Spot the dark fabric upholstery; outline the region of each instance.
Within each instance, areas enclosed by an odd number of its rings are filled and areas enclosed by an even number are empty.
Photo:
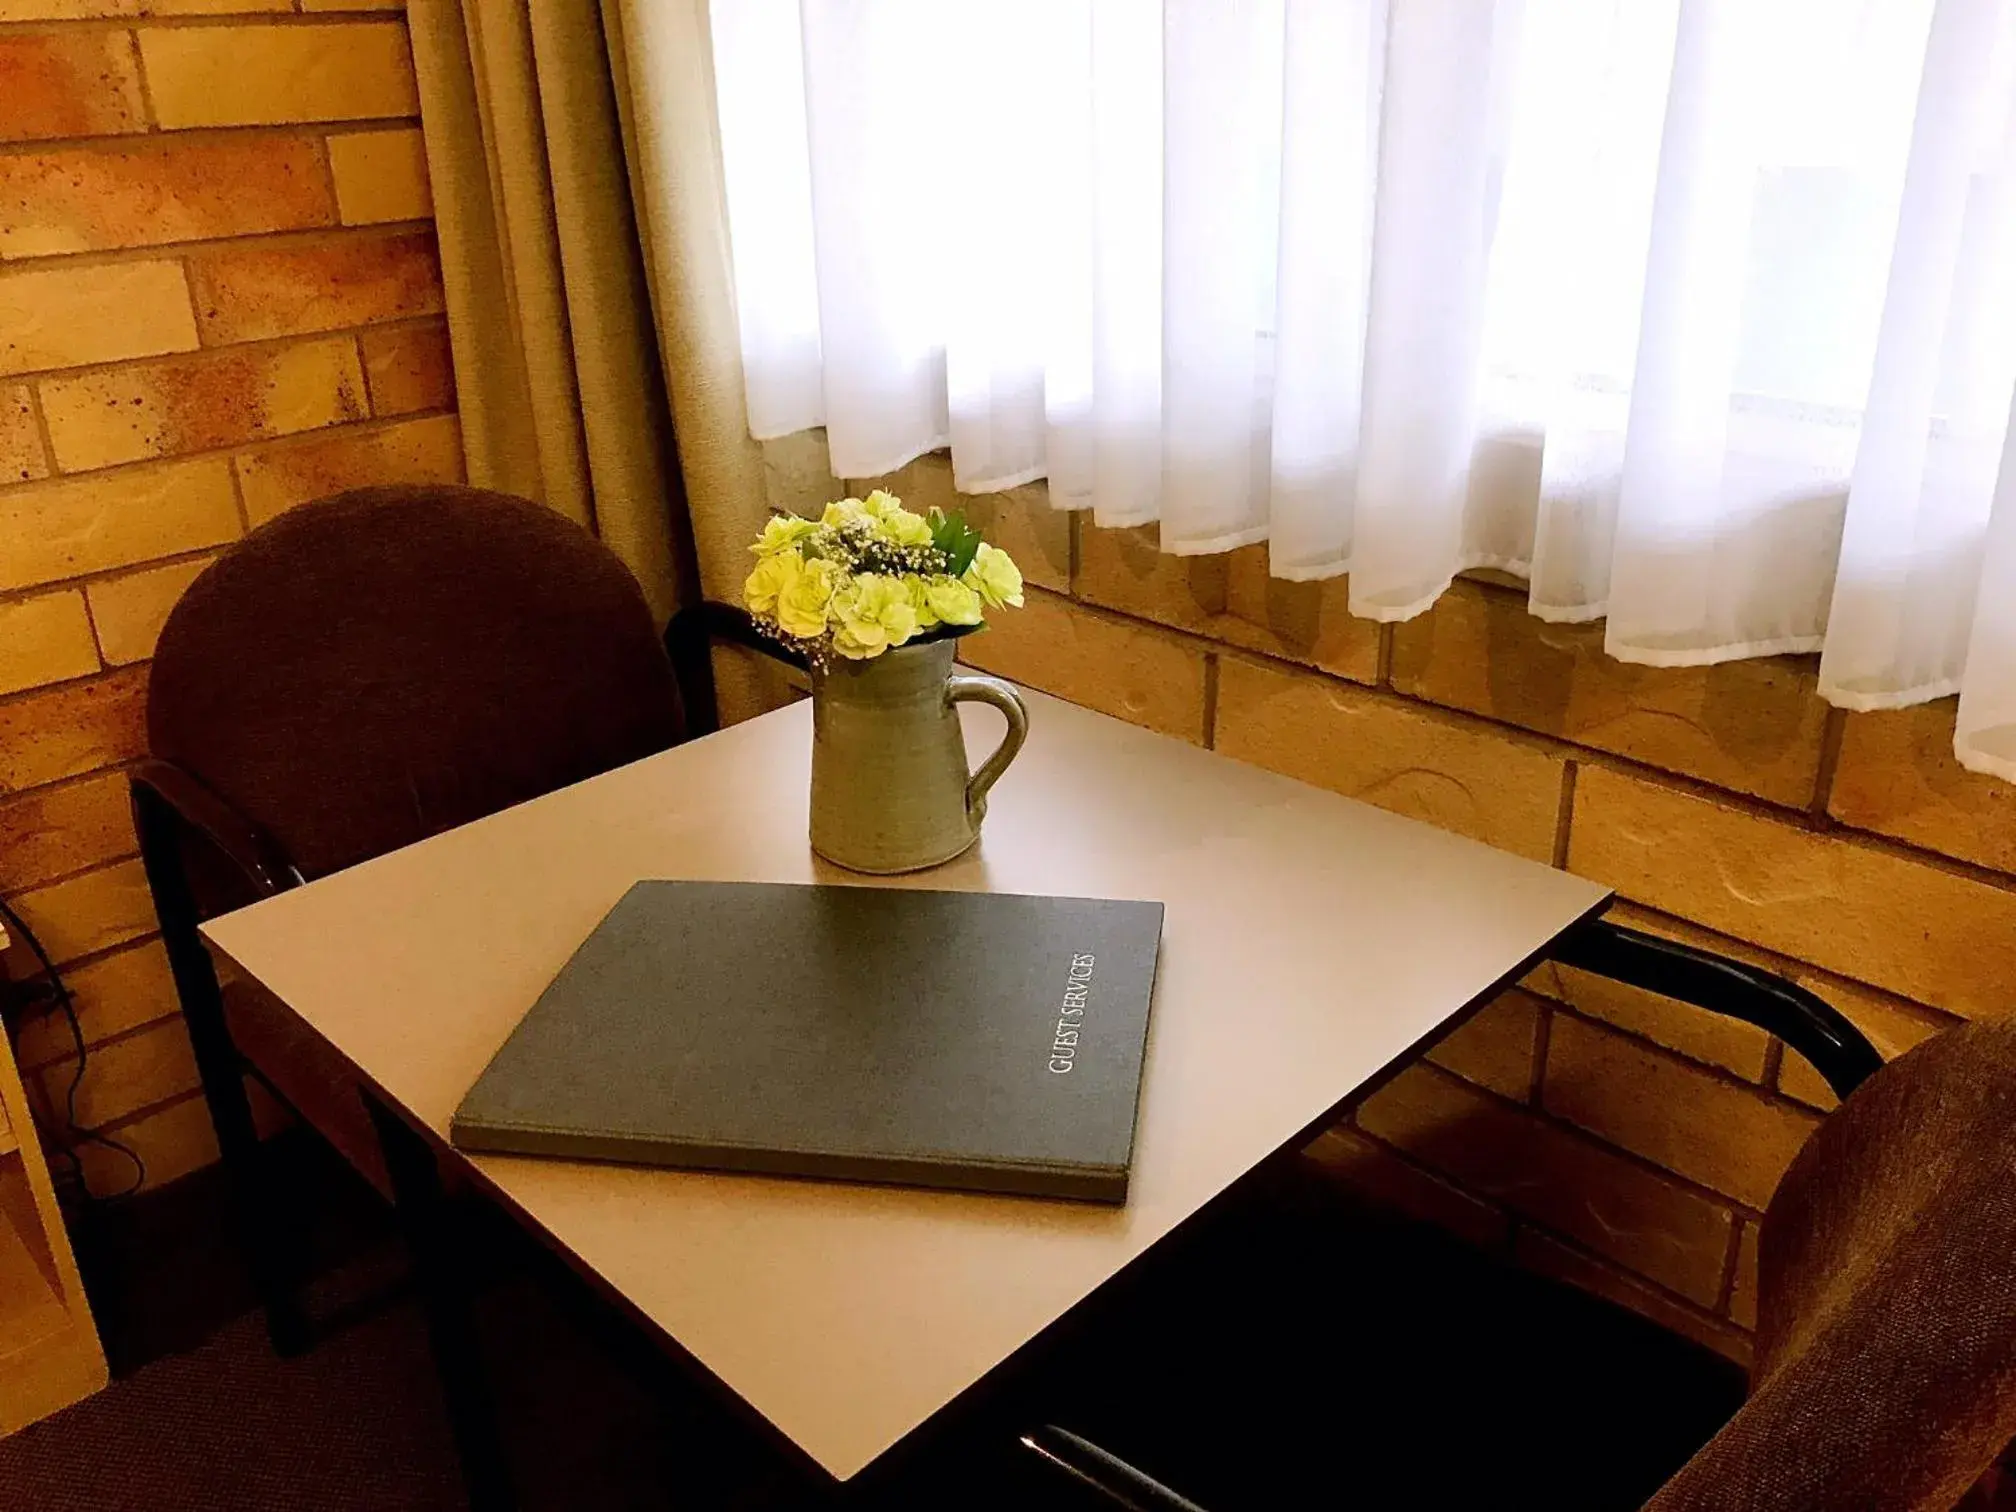
[[[270,836],[310,880],[671,746],[683,733],[676,683],[647,606],[626,568],[586,532],[542,507],[510,496],[457,487],[385,487],[360,490],[299,507],[254,531],[198,576],[168,619],[153,663],[148,712],[151,753],[182,766]],[[343,1058],[249,982],[226,991],[226,1016],[241,1054],[324,1136],[382,1188],[374,1138]],[[184,847],[193,885],[206,915],[250,901],[251,893],[203,845]]]
[[[2016,1434],[2016,1022],[1958,1027],[1913,1050],[1874,1075],[1810,1139],[1786,1175],[1766,1214],[1761,1236],[1758,1357],[1747,1405],[1648,1505],[1649,1512],[1900,1512],[1952,1508]]]
[[[148,715],[152,753],[187,768],[271,836],[311,879],[668,747],[682,734],[676,684],[644,600],[624,566],[589,535],[546,509],[508,496],[451,486],[360,489],[290,511],[247,536],[193,582],[163,628],[153,666]]]

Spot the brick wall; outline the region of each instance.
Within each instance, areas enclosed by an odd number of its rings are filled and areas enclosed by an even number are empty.
[[[1041,485],[959,503],[1026,568],[1030,604],[966,644],[967,661],[1096,709],[1613,885],[1621,920],[1771,967],[1818,991],[1893,1054],[1960,1018],[1999,1013],[2016,998],[2016,787],[1963,772],[1951,756],[1952,700],[1898,713],[1842,715],[1815,696],[1816,658],[1780,658],[1677,671],[1628,666],[1601,655],[1601,626],[1548,626],[1525,613],[1523,592],[1466,579],[1422,618],[1384,628],[1345,614],[1345,585],[1271,581],[1261,546],[1210,559],[1161,556],[1152,530],[1107,531],[1050,509]],[[1758,1218],[1784,1168],[1833,1100],[1812,1071],[1764,1032],[1549,965],[1495,1003],[1313,1149],[1345,1178],[1526,1265],[1611,1297],[1741,1360],[1750,1349]],[[931,456],[891,478],[842,485],[826,475],[823,443],[814,434],[768,445],[771,500],[791,508],[880,484],[919,507],[954,504],[946,461]]]
[[[408,44],[398,4],[330,0],[0,0],[0,889],[41,935],[75,990],[92,1053],[77,1101],[81,1124],[111,1131],[141,1152],[156,1183],[211,1159],[215,1150],[135,852],[121,771],[142,751],[147,657],[172,601],[222,544],[288,506],[344,486],[397,479],[459,479],[459,439]],[[31,1082],[59,1092],[68,1082],[69,1046],[52,1021],[30,1021],[18,1047]],[[83,1151],[95,1187],[116,1190],[131,1168],[89,1145]]]

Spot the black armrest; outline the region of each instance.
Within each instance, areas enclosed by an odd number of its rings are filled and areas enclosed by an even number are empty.
[[[754,650],[801,672],[810,670],[805,657],[760,632],[751,614],[740,607],[713,601],[704,601],[677,612],[666,628],[664,643],[674,668],[684,706],[689,736],[712,734],[720,727],[710,652],[714,642],[723,642]]]
[[[1774,973],[1598,918],[1584,923],[1558,941],[1550,955],[1555,961],[1759,1026],[1781,1039],[1805,1058],[1842,1099],[1884,1063],[1880,1054],[1849,1020],[1816,994]]]
[[[1020,1443],[1049,1464],[1105,1497],[1113,1505],[1135,1512],[1206,1512],[1196,1503],[1190,1501],[1104,1449],[1067,1430],[1047,1424],[1022,1435]]]
[[[130,774],[138,827],[144,842],[154,829],[148,805],[155,802],[201,836],[243,875],[261,898],[301,885],[304,880],[276,841],[188,771],[166,760],[150,759],[139,764]]]

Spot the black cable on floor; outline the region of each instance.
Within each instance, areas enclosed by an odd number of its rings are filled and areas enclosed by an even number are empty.
[[[74,1048],[75,1064],[64,1096],[62,1112],[67,1127],[55,1151],[66,1166],[68,1181],[86,1202],[110,1201],[133,1194],[146,1182],[146,1165],[138,1153],[127,1145],[98,1131],[81,1128],[77,1121],[76,1098],[87,1067],[88,1048],[72,996],[52,960],[32,929],[4,899],[0,899],[0,919],[26,942],[47,976],[47,993],[65,1019]],[[133,1182],[118,1192],[101,1197],[91,1191],[76,1145],[87,1142],[115,1151],[134,1166]]]

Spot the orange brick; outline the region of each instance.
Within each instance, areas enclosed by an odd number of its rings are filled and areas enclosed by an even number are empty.
[[[0,695],[83,676],[101,669],[81,593],[70,591],[0,602]]]
[[[1557,1013],[1550,1032],[1542,1095],[1546,1110],[1644,1158],[1761,1211],[1796,1152],[1819,1120],[1646,1047],[1633,1038]]]
[[[955,494],[957,504],[984,539],[1010,554],[1024,573],[1026,582],[1061,593],[1069,592],[1072,524],[1071,513],[1056,509],[1050,502],[1046,484],[1039,482],[987,495]]]
[[[429,218],[432,208],[422,134],[417,128],[337,134],[328,138],[328,150],[341,218],[345,225],[376,224]]]
[[[1204,739],[1205,657],[1197,648],[1147,628],[1102,616],[1054,595],[1031,588],[1024,609],[997,612],[986,629],[960,641],[960,658],[968,665],[1000,675],[1123,720],[1202,745]]]
[[[1818,698],[1813,658],[1760,658],[1693,668],[1653,668],[1616,661],[1603,652],[1603,626],[1549,624],[1528,613],[1524,596],[1458,581],[1428,613],[1396,626],[1392,673],[1395,690],[1635,759],[1779,803],[1802,807],[1810,801],[1818,771],[1826,708]]]
[[[0,702],[0,795],[87,773],[138,757],[147,745],[145,720],[146,676],[143,668],[65,684]]]
[[[1107,529],[1083,522],[1080,529],[1078,566],[1072,591],[1085,601],[1172,626],[1206,634],[1227,611],[1229,566],[1226,555],[1175,556],[1159,550],[1159,526]]]
[[[198,344],[184,273],[179,263],[159,260],[86,267],[0,271],[0,374],[20,373],[193,350]]]
[[[1253,546],[1220,555],[1185,557],[1159,551],[1159,526],[1104,530],[1085,520],[1080,522],[1078,570],[1073,591],[1084,600],[1367,683],[1377,678],[1379,626],[1347,613],[1348,583],[1343,578],[1319,583],[1292,583],[1268,577],[1265,546]]]
[[[178,1014],[179,1003],[164,948],[157,939],[109,954],[62,973],[78,1015],[78,1026],[88,1047]],[[17,1059],[26,1070],[74,1058],[74,1042],[63,1016],[46,1008],[24,1020],[17,1045]]]
[[[33,930],[59,967],[158,930],[141,863],[136,859],[13,896],[9,901]],[[37,970],[26,947],[18,943],[8,953],[9,970],[17,980]]]
[[[267,448],[239,456],[236,461],[247,512],[255,525],[297,504],[355,487],[396,482],[458,482],[462,476],[459,428],[454,416],[438,416],[343,432]]]
[[[2016,873],[2016,786],[1999,778],[1965,770],[1952,753],[1957,700],[1949,698],[1900,710],[1848,714],[1828,804],[1829,812],[1844,823],[1895,838],[2000,871]]]
[[[108,773],[59,786],[41,788],[0,800],[0,891],[10,892],[30,888],[134,854],[137,849],[123,774]]]
[[[333,225],[336,212],[312,140],[291,134],[259,133],[92,145],[0,158],[0,255],[13,258],[154,245]]]
[[[229,463],[225,458],[204,458],[113,472],[89,478],[55,479],[0,494],[0,591],[128,566],[165,556],[217,545],[240,533]]]
[[[1505,1214],[1407,1161],[1394,1151],[1354,1129],[1339,1126],[1326,1132],[1304,1150],[1305,1158],[1374,1203],[1450,1231],[1480,1249],[1503,1249],[1509,1234],[1509,1222]]]
[[[145,113],[131,39],[119,31],[50,31],[0,35],[0,99],[7,100],[7,110],[0,117],[0,142],[145,131]]]
[[[1628,1031],[1689,1058],[1726,1069],[1752,1082],[1762,1081],[1771,1036],[1754,1025],[1573,968],[1552,964],[1542,969],[1552,977],[1542,991],[1584,1014]],[[1617,903],[1604,916],[1619,925],[1684,943],[1794,978],[1799,967],[1743,943],[1625,903]]]
[[[1527,1102],[1533,1085],[1540,1018],[1544,1005],[1528,992],[1512,987],[1426,1053],[1429,1062],[1514,1101]]]
[[[0,386],[0,485],[46,477],[48,469],[27,386]]]
[[[1269,576],[1266,546],[1252,545],[1227,554],[1226,603],[1228,615],[1213,622],[1212,633],[1238,645],[1313,666],[1357,682],[1374,683],[1378,676],[1380,626],[1374,622],[1348,614],[1348,578],[1338,577],[1312,582],[1295,582]]]
[[[42,389],[44,410],[59,466],[72,471],[234,445],[364,418],[367,411],[362,373],[354,341],[347,337],[329,337],[286,344],[220,350],[178,360],[128,366],[46,381]]]
[[[143,62],[159,124],[169,128],[415,116],[419,107],[405,28],[399,21],[379,23],[288,26],[242,24],[147,30],[139,35]]]
[[[86,592],[103,659],[112,667],[150,658],[164,622],[186,588],[209,565],[210,557],[166,565],[90,584]]]
[[[1754,1331],[1757,1327],[1759,1223],[1746,1220],[1741,1229],[1729,1309],[1730,1318],[1741,1327]]]
[[[1564,764],[1561,758],[1517,736],[1325,677],[1227,656],[1221,657],[1214,747],[1223,753],[1538,860],[1552,859]]]
[[[260,12],[283,12],[291,9],[290,0],[0,0],[0,22],[108,18],[148,18]]]
[[[79,1126],[90,1129],[103,1127],[135,1112],[198,1088],[199,1080],[185,1025],[177,1016],[123,1038],[92,1047],[74,1102]],[[42,1071],[44,1091],[52,1106],[61,1107],[74,1072],[74,1063],[59,1062]]]
[[[1796,980],[1832,1004],[1861,1029],[1887,1061],[1951,1026],[1954,1021],[1917,1005],[1822,972],[1802,970]],[[1839,1101],[1816,1070],[1788,1046],[1781,1062],[1778,1080],[1779,1091],[1815,1107],[1830,1111]]]
[[[1657,1176],[1594,1143],[1543,1122],[1431,1067],[1410,1068],[1359,1108],[1358,1126],[1454,1179],[1464,1190],[1506,1205],[1706,1308],[1718,1301],[1734,1220],[1728,1208]]]
[[[1822,835],[1628,775],[1590,767],[1577,780],[1569,866],[1639,902],[1801,960],[1962,1016],[2005,1014],[2016,1001],[2016,957],[1999,943],[2016,937],[2016,893],[1840,835]]]
[[[962,511],[988,542],[1011,554],[1029,583],[1062,593],[1070,591],[1071,517],[1050,505],[1047,486],[1041,482],[996,493],[977,495],[956,493],[949,455],[939,451],[921,456],[896,473],[877,479],[847,480],[847,492],[858,497],[880,487],[901,498],[909,509],[922,514],[935,507],[950,513]]]
[[[391,234],[361,233],[311,245],[235,245],[206,250],[190,258],[191,282],[200,334],[208,345],[316,332],[439,313],[444,303],[432,231]]]
[[[392,416],[455,407],[455,390],[452,356],[446,326],[437,320],[420,324],[364,330],[358,338],[374,416]]]
[[[1515,1239],[1514,1255],[1519,1264],[1628,1309],[1669,1330],[1701,1344],[1748,1368],[1753,1354],[1752,1340],[1743,1332],[1630,1275],[1535,1230],[1522,1230]]]
[[[146,1112],[108,1131],[111,1137],[134,1152],[145,1165],[145,1191],[154,1189],[218,1160],[218,1151],[207,1105],[201,1096],[192,1094]],[[126,1191],[137,1177],[133,1163],[115,1150],[96,1143],[85,1143],[79,1150],[86,1180],[94,1194],[106,1196]]]

